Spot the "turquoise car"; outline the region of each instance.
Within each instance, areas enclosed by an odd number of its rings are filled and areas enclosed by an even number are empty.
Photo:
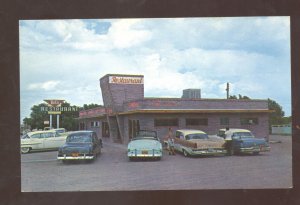
[[[130,142],[128,144],[128,150],[127,155],[130,161],[134,159],[143,158],[147,158],[160,160],[162,157],[162,145],[155,131],[151,131],[141,130],[136,134],[136,137],[132,138]]]

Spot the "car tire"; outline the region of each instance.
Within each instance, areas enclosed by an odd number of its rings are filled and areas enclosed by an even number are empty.
[[[24,154],[29,153],[31,149],[30,147],[24,147],[22,148],[21,149],[21,153]]]
[[[186,157],[190,156],[189,155],[187,151],[183,149],[183,155]]]
[[[253,155],[258,155],[260,153],[258,152],[253,152]]]
[[[69,162],[66,160],[62,160],[63,165],[64,164],[67,164]]]

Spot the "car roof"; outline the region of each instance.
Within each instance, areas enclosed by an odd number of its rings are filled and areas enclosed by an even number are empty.
[[[204,131],[195,129],[179,129],[181,130],[176,130],[183,133],[186,135],[187,134],[199,133],[206,134]]]
[[[81,130],[77,131],[73,131],[69,132],[68,131],[69,135],[72,134],[87,133],[94,133],[94,131],[88,130]]]
[[[228,130],[224,130],[227,132],[250,132],[250,130],[239,128],[231,128]]]
[[[31,135],[35,134],[46,133],[53,133],[56,131],[52,130],[43,130],[39,131],[35,131],[29,132],[27,134]]]

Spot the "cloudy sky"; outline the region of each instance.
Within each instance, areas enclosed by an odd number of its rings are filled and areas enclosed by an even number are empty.
[[[234,18],[178,18],[156,19],[124,19],[58,20],[23,20],[19,22],[20,34],[20,79],[21,119],[30,115],[32,105],[42,103],[44,99],[64,99],[72,105],[80,106],[92,103],[102,104],[102,97],[99,83],[99,79],[106,74],[110,73],[119,74],[144,74],[145,92],[145,97],[181,97],[183,89],[200,87],[202,98],[226,98],[226,82],[230,83],[230,95],[245,95],[253,99],[264,99],[271,98],[282,106],[286,116],[291,115],[290,36],[290,17],[236,17]]]

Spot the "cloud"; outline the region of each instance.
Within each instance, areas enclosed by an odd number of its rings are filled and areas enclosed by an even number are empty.
[[[59,81],[46,81],[48,82],[38,83],[33,83],[28,85],[28,89],[31,90],[38,90],[43,89],[41,90],[49,91],[57,89],[57,88],[60,83]]]
[[[34,96],[43,99],[49,97],[66,99],[70,104],[103,103],[98,79],[109,73],[132,74],[143,74],[145,78],[145,96],[150,97],[181,97],[183,89],[192,88],[201,88],[202,98],[225,98],[226,82],[230,83],[232,95],[245,95],[251,98],[271,98],[282,103],[284,109],[290,108],[291,95],[290,80],[290,32],[289,17],[237,17],[233,18],[181,18],[145,19],[43,20],[20,20],[20,72],[22,116],[27,115],[22,110],[29,110],[33,102],[27,99]]]

